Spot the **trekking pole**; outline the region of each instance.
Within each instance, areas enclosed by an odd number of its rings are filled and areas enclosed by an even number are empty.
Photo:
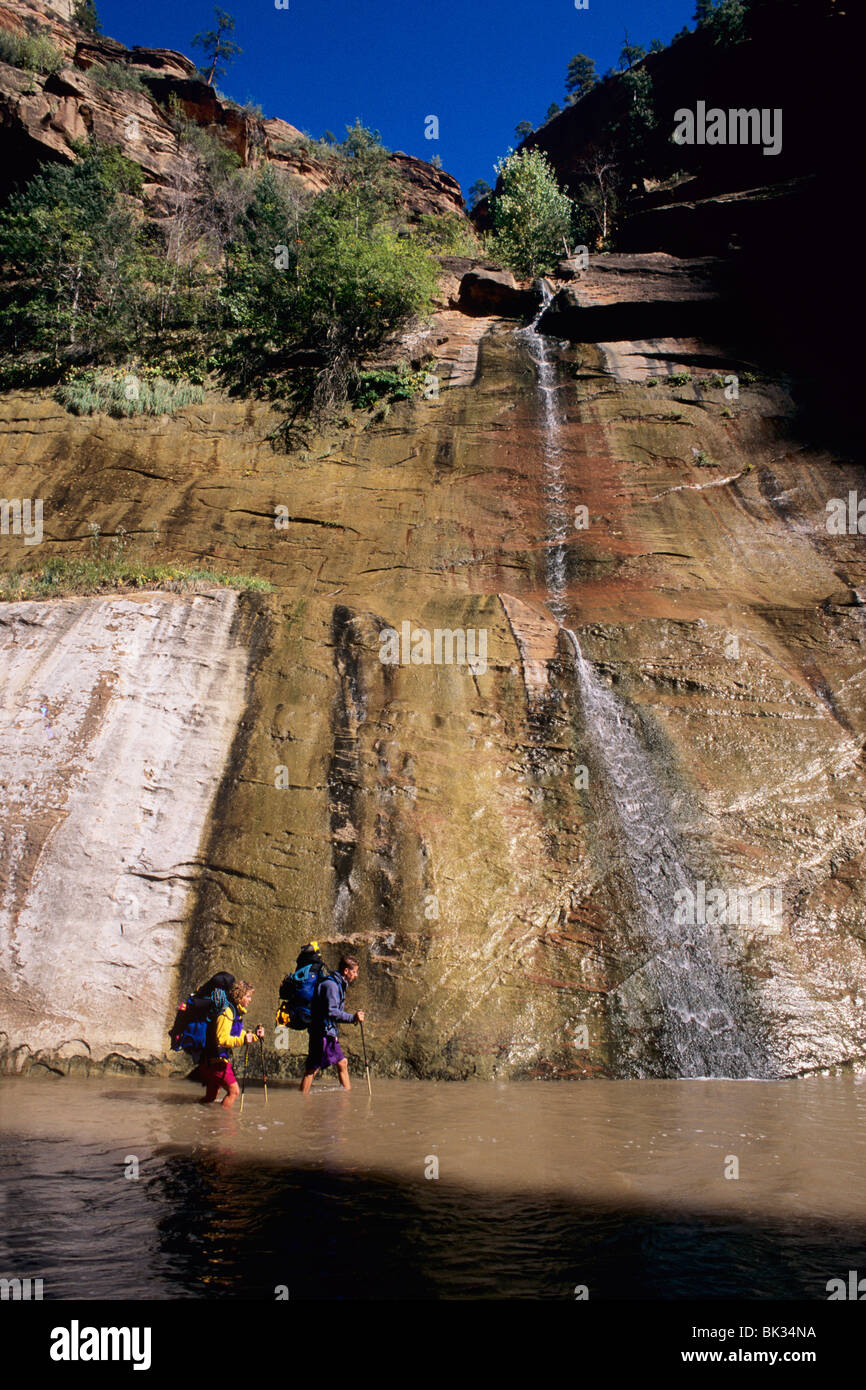
[[[372,1092],[369,1068],[367,1057],[364,1030],[363,1022],[359,1020],[359,1024],[361,1032],[362,1044],[366,1077],[369,1095],[372,1096]]]
[[[259,1037],[260,1046],[261,1060],[263,1079],[264,1097],[266,1105],[268,1103],[267,1082],[267,1078],[265,1066],[265,1062],[263,1038]]]
[[[245,1042],[244,1047],[244,1064],[241,1091],[241,1096],[240,1111],[242,1114],[244,1102],[245,1086],[247,1071],[247,1064],[248,1046]]]

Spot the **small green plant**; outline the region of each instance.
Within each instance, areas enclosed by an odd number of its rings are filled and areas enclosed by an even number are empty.
[[[649,377],[645,382],[646,386],[651,388],[655,387],[659,385],[659,380],[654,377]]]
[[[0,61],[23,70],[47,75],[61,70],[65,64],[64,55],[44,36],[20,36],[0,28]]]
[[[702,449],[692,449],[694,466],[699,467],[706,467],[715,468],[720,465],[714,460]]]
[[[389,412],[391,403],[409,399],[423,390],[427,379],[427,373],[423,371],[411,373],[405,366],[396,370],[386,369],[376,369],[364,370],[359,373],[357,387],[352,398],[354,406],[360,410],[368,410],[381,401],[385,402],[384,414],[380,414],[380,418],[385,418]]]
[[[671,374],[667,379],[667,385],[677,387],[690,384],[692,380],[691,374],[687,372]]]
[[[193,346],[168,350],[153,359],[153,371],[160,377],[171,383],[186,383],[198,386],[203,386],[209,374],[218,370],[219,362],[216,354],[208,354],[199,346]]]
[[[55,389],[55,397],[69,412],[78,415],[104,413],[118,418],[139,415],[172,415],[188,404],[200,402],[203,398],[202,386],[183,380],[169,381],[146,368],[133,370],[110,368],[101,370],[87,369],[70,377]]]
[[[120,91],[132,91],[148,94],[148,89],[139,72],[120,63],[111,62],[103,66],[95,66],[90,69],[89,75],[95,84],[105,89]]]

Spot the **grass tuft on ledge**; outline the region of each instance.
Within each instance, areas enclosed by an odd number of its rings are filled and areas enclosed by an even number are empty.
[[[216,587],[221,587],[247,592],[273,592],[273,585],[259,577],[224,573],[212,570],[167,563],[143,563],[128,559],[98,555],[76,558],[52,557],[36,569],[24,571],[18,570],[0,576],[0,601],[15,601],[74,596],[131,590],[158,589],[181,593]]]
[[[200,403],[204,397],[203,386],[187,381],[169,381],[148,371],[133,372],[114,369],[95,370],[88,369],[71,377],[56,388],[55,397],[69,412],[78,415],[104,413],[119,418],[138,415],[171,416],[186,405]]]

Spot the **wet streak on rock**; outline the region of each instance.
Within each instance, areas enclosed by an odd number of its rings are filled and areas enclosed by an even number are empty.
[[[221,868],[225,858],[225,826],[230,823],[228,808],[235,795],[239,777],[247,761],[251,738],[262,713],[261,699],[256,692],[255,675],[274,642],[275,618],[268,599],[262,595],[251,594],[240,597],[232,628],[232,638],[247,648],[246,705],[238,726],[209,817],[207,834],[203,841],[202,876],[195,898],[187,935],[187,944],[180,969],[180,993],[182,997],[195,988],[216,968],[227,968],[219,962],[225,951],[233,952],[236,948],[229,937],[231,923],[225,920],[225,904]],[[257,872],[253,863],[252,874]]]
[[[332,848],[331,855],[336,881],[336,894],[334,904],[334,924],[340,930],[346,922],[352,888],[350,881],[356,851],[359,798],[362,780],[359,741],[359,730],[366,718],[366,696],[362,682],[357,620],[347,607],[339,605],[333,611],[331,631],[338,685],[332,712],[332,753],[327,780]]]

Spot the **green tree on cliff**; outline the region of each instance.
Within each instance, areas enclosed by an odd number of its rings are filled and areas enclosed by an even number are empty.
[[[493,200],[494,244],[496,252],[520,274],[533,276],[550,270],[563,253],[563,243],[570,235],[572,223],[572,201],[560,190],[553,170],[540,150],[532,149],[510,154],[495,167],[501,179],[501,190]]]
[[[474,209],[480,201],[489,195],[492,191],[490,184],[485,179],[478,179],[473,183],[468,192],[469,209]]]
[[[200,47],[205,51],[206,59],[210,61],[210,67],[205,81],[210,85],[216,76],[225,76],[224,63],[231,61],[244,50],[226,36],[235,30],[235,19],[224,11],[215,7],[217,23],[216,29],[197,33],[192,40],[192,47]]]
[[[137,220],[129,205],[131,196],[141,192],[142,172],[115,149],[93,146],[76,148],[79,157],[73,165],[50,165],[32,179],[23,191],[13,195],[0,215],[0,260],[5,268],[2,309],[2,338],[4,350],[13,355],[32,352],[46,366],[70,357],[86,360],[124,352],[140,333],[146,261]]]
[[[531,121],[525,120],[518,123],[515,129],[515,135],[518,140],[522,141],[530,135],[534,133],[535,128]]]
[[[609,249],[618,205],[618,192],[621,175],[620,163],[614,148],[610,143],[600,145],[589,145],[576,169],[581,183],[575,196],[574,228],[578,241],[592,248]]]
[[[97,10],[95,0],[76,0],[72,14],[72,22],[89,34],[95,36],[101,34],[101,24]]]
[[[233,332],[223,360],[225,380],[241,391],[259,389],[275,398],[291,401],[296,413],[324,414],[356,393],[364,361],[394,333],[429,306],[437,283],[437,263],[419,238],[400,235],[396,223],[394,189],[387,156],[375,134],[357,123],[347,131],[331,187],[302,205],[268,166],[258,177],[255,194],[229,249],[223,301]]]
[[[567,71],[565,87],[572,104],[587,94],[598,82],[595,61],[591,58],[584,54],[577,54],[570,60]]]
[[[623,170],[627,183],[633,183],[647,171],[650,155],[651,140],[657,126],[653,84],[650,74],[643,67],[624,73],[621,79],[627,98],[626,112],[617,125],[615,136],[622,152]]]
[[[746,36],[746,29],[748,17],[748,6],[745,0],[722,0],[712,8],[703,24],[711,33],[714,41],[717,45],[728,46],[741,42]]]
[[[396,212],[399,201],[398,187],[388,151],[382,142],[380,132],[367,129],[357,117],[354,125],[346,127],[346,136],[338,147],[338,156],[332,164],[330,189],[342,196],[344,209],[351,208],[356,230],[375,222],[388,210]]]
[[[625,41],[619,56],[619,63],[620,69],[624,71],[632,67],[646,56],[646,49],[640,44],[631,43],[626,29],[624,37]]]

